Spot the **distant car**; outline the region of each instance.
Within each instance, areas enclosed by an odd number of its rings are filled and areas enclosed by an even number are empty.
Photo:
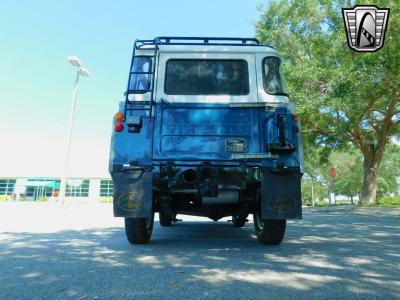
[[[151,40],[139,40],[135,41],[125,101],[120,103],[119,111],[114,117],[109,169],[114,184],[114,216],[125,218],[126,235],[130,243],[146,243],[150,240],[155,212],[159,212],[161,226],[171,226],[178,214],[205,216],[215,221],[227,216],[232,216],[233,226],[244,227],[249,214],[253,214],[255,231],[259,242],[266,244],[279,244],[284,237],[287,219],[298,219],[302,218],[300,183],[303,172],[303,161],[300,123],[289,100],[284,80],[280,70],[281,61],[274,49],[251,38],[197,38],[159,37]]]

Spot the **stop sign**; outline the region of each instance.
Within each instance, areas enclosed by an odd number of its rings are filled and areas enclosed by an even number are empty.
[[[330,167],[329,171],[329,175],[334,181],[336,178],[336,169],[334,167]]]

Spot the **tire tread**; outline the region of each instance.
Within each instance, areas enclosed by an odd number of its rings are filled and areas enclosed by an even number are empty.
[[[286,228],[286,220],[282,219],[269,219],[267,220],[263,220],[263,229],[260,229],[257,225],[255,220],[254,222],[255,232],[258,240],[260,243],[268,245],[279,245],[282,241],[284,237]]]
[[[147,219],[145,218],[125,218],[125,230],[128,241],[132,244],[143,244],[148,243],[151,237],[153,224],[153,221],[151,221],[151,225],[149,230],[147,227]]]

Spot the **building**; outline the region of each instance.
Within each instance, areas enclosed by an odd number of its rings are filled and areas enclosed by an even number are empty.
[[[53,201],[58,199],[61,179],[64,169],[64,157],[65,147],[64,142],[65,138],[56,136],[52,139],[44,133],[40,133],[32,140],[25,136],[17,138],[10,136],[12,143],[2,148],[0,158],[0,200]],[[109,135],[101,131],[95,133],[96,139],[92,139],[87,137],[83,138],[77,134],[72,146],[68,170],[68,180],[66,190],[67,200],[76,201],[98,201],[103,197],[111,197],[113,192],[111,178],[108,172]],[[26,146],[31,142],[35,146]],[[39,145],[46,145],[45,147]]]
[[[59,196],[60,178],[54,177],[18,177],[10,178],[2,177],[0,180],[0,196],[4,200],[15,200],[38,201],[52,201],[57,200]],[[67,180],[66,195],[67,200],[82,201],[100,201],[101,198],[105,198],[112,197],[113,189],[111,178],[71,178]]]

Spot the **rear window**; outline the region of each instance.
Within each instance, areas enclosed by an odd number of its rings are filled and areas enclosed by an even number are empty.
[[[165,84],[165,94],[172,95],[245,95],[249,94],[249,78],[247,61],[243,60],[228,60],[206,59],[172,59],[167,62]]]
[[[286,82],[283,75],[281,71],[281,62],[279,58],[275,57],[265,57],[263,60],[263,78],[264,76],[263,82],[265,91],[269,94],[276,95],[281,95],[288,96],[287,91],[287,87]]]

